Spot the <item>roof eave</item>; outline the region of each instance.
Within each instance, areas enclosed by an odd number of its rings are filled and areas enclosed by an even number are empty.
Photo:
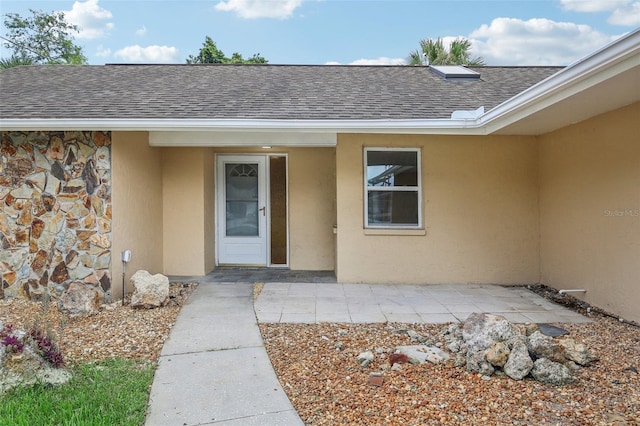
[[[494,133],[507,126],[524,119],[539,111],[564,100],[578,93],[586,90],[606,80],[640,65],[640,28],[639,28],[570,65],[542,81],[511,98],[482,115],[478,119],[477,125],[485,126],[489,134]]]
[[[253,132],[287,132],[310,133],[396,133],[419,134],[485,134],[483,127],[475,119],[441,119],[407,120],[382,119],[378,120],[298,120],[276,119],[10,119],[0,121],[0,129],[5,130],[91,130],[95,129],[115,131],[168,131]]]

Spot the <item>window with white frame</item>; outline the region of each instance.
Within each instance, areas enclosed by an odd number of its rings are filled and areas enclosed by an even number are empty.
[[[364,174],[365,178],[365,227],[370,228],[418,228],[422,227],[421,208],[421,187],[420,150],[412,148],[364,148],[365,166]]]

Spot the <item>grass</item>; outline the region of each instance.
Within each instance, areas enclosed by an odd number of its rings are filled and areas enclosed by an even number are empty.
[[[93,425],[97,426],[132,425],[139,426],[144,422],[149,392],[153,377],[155,365],[151,363],[120,359],[116,359],[99,363],[84,364],[73,368],[73,377],[67,384],[55,387],[42,385],[13,389],[0,398],[0,426],[58,425],[63,426]]]

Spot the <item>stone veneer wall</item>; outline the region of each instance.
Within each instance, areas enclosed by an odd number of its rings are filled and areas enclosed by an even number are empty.
[[[110,132],[71,131],[53,132],[3,132],[0,151],[0,274],[2,278],[0,298],[18,297],[37,300],[47,294],[56,299],[75,281],[97,290],[109,301],[111,294],[111,136]]]

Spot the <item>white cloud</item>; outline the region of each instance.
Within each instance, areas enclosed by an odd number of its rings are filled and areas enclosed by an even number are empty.
[[[623,7],[619,8],[613,11],[613,12],[608,19],[607,22],[613,25],[628,26],[636,26],[640,25],[640,2],[635,2]]]
[[[142,27],[137,30],[136,30],[135,34],[138,36],[142,36],[146,35],[147,31],[147,30],[146,26],[142,26]]]
[[[581,12],[611,12],[607,22],[613,25],[628,26],[635,26],[640,24],[640,1],[626,0],[560,0],[565,10]]]
[[[106,48],[101,45],[99,45],[97,50],[96,52],[96,56],[101,57],[109,57],[111,54],[111,50],[110,48]]]
[[[127,62],[136,63],[177,63],[178,50],[176,47],[152,45],[153,46],[142,47],[138,45],[134,45],[132,46],[128,46],[115,52],[114,56],[122,59]]]
[[[488,65],[566,65],[578,59],[612,41],[618,37],[604,34],[586,25],[564,22],[558,22],[546,19],[532,19],[525,21],[513,18],[496,18],[488,25],[483,25],[471,33],[469,37],[472,42],[472,56],[482,56]]]
[[[407,65],[407,60],[403,58],[396,58],[380,57],[376,59],[366,59],[362,58],[351,62],[347,65]],[[331,61],[324,64],[326,65],[341,65],[340,62]]]
[[[247,19],[264,18],[272,18],[285,19],[291,17],[295,9],[301,6],[303,0],[228,0],[221,1],[214,6],[218,10],[235,12],[239,17]]]
[[[114,26],[113,22],[108,22],[112,17],[112,13],[98,5],[98,0],[88,0],[84,2],[75,1],[70,11],[64,11],[66,20],[70,23],[79,26],[79,32],[77,37],[83,39],[95,39],[105,36]]]

